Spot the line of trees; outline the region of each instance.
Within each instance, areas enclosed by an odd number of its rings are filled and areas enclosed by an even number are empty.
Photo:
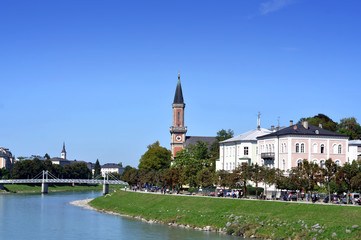
[[[57,177],[59,178],[76,179],[87,179],[92,177],[92,173],[84,162],[79,162],[66,165],[62,166],[57,164],[54,164],[49,160],[42,161],[36,158],[32,160],[27,160],[19,161],[14,164],[12,170],[8,171],[6,175],[1,176],[2,178],[21,179],[29,179],[33,178],[37,175],[44,170],[47,170]]]
[[[311,125],[317,126],[321,123],[323,128],[333,132],[336,132],[349,136],[350,140],[361,139],[361,127],[356,118],[354,117],[344,118],[340,119],[339,123],[334,121],[330,118],[327,116],[323,114],[319,114],[312,117],[302,118],[299,120],[299,124],[300,123],[304,121],[308,121]]]

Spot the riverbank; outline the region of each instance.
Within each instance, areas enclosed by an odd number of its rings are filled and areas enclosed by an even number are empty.
[[[202,197],[196,197],[173,195],[147,194],[132,192],[118,191],[111,194],[97,198],[89,202],[90,206],[97,209],[145,219],[149,222],[158,222],[170,225],[193,228],[200,230],[211,230],[240,236],[279,239],[291,237],[293,239],[361,239],[361,207],[351,207],[343,205],[328,205],[249,200]]]
[[[102,185],[77,185],[73,186],[69,185],[63,185],[49,184],[48,187],[48,192],[56,192],[77,191],[92,191],[96,190],[98,191],[102,190]],[[5,193],[37,193],[41,192],[41,185],[39,184],[7,184],[9,185],[4,185],[4,186],[6,190],[3,190],[0,192]]]

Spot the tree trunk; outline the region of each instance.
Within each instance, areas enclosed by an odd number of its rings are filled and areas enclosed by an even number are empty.
[[[258,181],[256,181],[256,198],[258,198]]]
[[[331,199],[330,186],[330,182],[328,182],[328,186],[329,200],[329,204],[331,204]]]

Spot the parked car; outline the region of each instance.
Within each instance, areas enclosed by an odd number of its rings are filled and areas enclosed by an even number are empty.
[[[338,196],[334,194],[331,194],[331,202],[336,203],[340,203],[340,200]],[[324,203],[328,203],[329,201],[329,196],[327,195],[323,201]]]

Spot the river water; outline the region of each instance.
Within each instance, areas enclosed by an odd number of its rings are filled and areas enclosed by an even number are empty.
[[[90,240],[95,239],[100,240],[112,239],[141,240],[145,239],[164,240],[162,239],[180,240],[187,239],[192,240],[204,239],[211,240],[215,239],[230,240],[235,240],[235,237],[209,232],[204,232],[173,227],[169,227],[161,224],[150,224],[129,218],[105,214],[71,205],[69,202],[89,198],[93,198],[101,195],[101,192],[96,191],[94,192],[74,192],[50,193],[45,195],[37,194],[0,194],[0,239],[14,240],[21,239],[47,240],[80,239]]]

